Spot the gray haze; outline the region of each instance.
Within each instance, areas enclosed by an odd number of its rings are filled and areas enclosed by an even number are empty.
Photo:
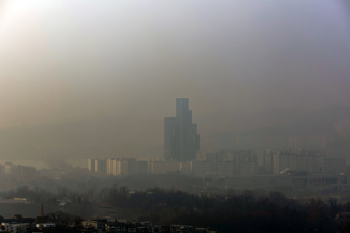
[[[0,1],[0,94],[1,102],[0,121],[1,155],[6,156],[43,156],[48,153],[64,156],[108,156],[115,154],[150,157],[156,155],[160,156],[163,140],[163,117],[175,115],[175,97],[187,97],[203,141],[201,146],[209,151],[215,141],[212,136],[233,131],[255,130],[265,127],[278,127],[289,122],[297,122],[310,112],[342,106],[350,105],[350,5],[348,0],[297,0],[275,1],[270,0],[252,1],[247,0],[227,1],[147,1]],[[350,118],[350,114],[341,114],[328,123],[335,129],[338,123]],[[282,113],[277,125],[270,110],[280,109]],[[340,128],[349,126],[341,122]]]

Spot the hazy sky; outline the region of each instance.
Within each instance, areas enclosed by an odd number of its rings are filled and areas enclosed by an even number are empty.
[[[348,0],[264,0],[208,1],[204,0],[170,1],[161,0],[133,1],[88,1],[40,0],[34,1],[0,1],[0,96],[1,100],[0,127],[77,121],[108,116],[127,116],[131,115],[159,117],[175,115],[175,97],[188,97],[195,115],[236,111],[257,111],[270,108],[299,109],[307,110],[340,105],[350,105],[350,5]]]

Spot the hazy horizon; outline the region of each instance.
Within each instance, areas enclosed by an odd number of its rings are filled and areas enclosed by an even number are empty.
[[[174,2],[157,1],[137,2],[130,1],[126,2],[56,1],[2,1],[1,7],[0,28],[1,95],[3,102],[0,127],[24,126],[36,124],[70,122],[109,116],[167,116],[172,114],[174,99],[180,97],[187,97],[195,115],[226,112],[251,112],[274,108],[307,110],[350,104],[348,89],[350,85],[348,62],[350,55],[350,10],[348,1],[288,1],[278,2],[266,0],[262,1],[223,1],[219,4],[208,1]]]
[[[1,231],[42,232],[209,232],[350,232],[350,65],[350,0],[195,0],[187,1],[151,0],[142,1],[90,0],[0,0],[0,217]]]
[[[101,2],[85,1],[0,1],[0,79],[2,106],[0,121],[2,154],[13,155],[24,154],[28,155],[48,153],[71,156],[106,155],[120,153],[131,155],[146,155],[159,154],[163,141],[163,117],[175,115],[175,98],[189,98],[194,120],[203,139],[202,144],[204,152],[220,146],[211,136],[235,131],[254,130],[266,127],[283,127],[302,122],[299,118],[315,110],[350,105],[350,70],[348,65],[350,58],[350,2],[345,0],[333,1],[320,0],[256,1],[197,1],[175,2],[150,0],[146,2],[132,1],[105,1]],[[342,114],[324,121],[334,128],[345,128],[339,135],[347,135],[350,115]],[[269,110],[282,109],[289,114],[268,114]],[[317,117],[308,118],[312,124]],[[329,138],[335,138],[333,131]],[[321,123],[311,126],[317,128]]]

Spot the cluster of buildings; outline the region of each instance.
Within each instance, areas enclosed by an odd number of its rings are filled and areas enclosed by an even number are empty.
[[[96,220],[90,220],[84,221],[82,225],[87,229],[95,230],[94,232],[102,233],[106,232],[107,233],[215,233],[218,232],[210,228],[197,228],[193,226],[183,225],[158,226],[148,221],[146,222],[138,222],[127,220],[122,220],[108,221],[105,219],[98,219]]]
[[[177,172],[190,175],[201,176],[210,172],[221,172],[230,175],[250,175],[257,174],[258,170],[258,161],[254,151],[250,150],[238,151],[233,150],[227,151],[222,150],[207,154],[206,159],[198,158],[196,156],[200,150],[200,137],[197,133],[197,125],[192,123],[192,112],[189,108],[189,98],[176,98],[176,117],[164,117],[164,160],[155,161],[157,160],[143,161],[131,158],[88,159],[88,169],[93,172],[117,176],[121,175],[144,174],[159,174],[171,172]]]
[[[88,159],[88,169],[93,172],[97,172],[108,175],[122,176],[136,174],[161,174],[173,172],[190,175],[199,176],[212,172],[220,172],[227,175],[253,175],[258,174],[258,161],[254,151],[252,150],[221,150],[214,153],[207,153],[206,158],[204,159],[189,161],[173,161],[157,160],[143,161],[132,158],[119,158],[97,159]]]
[[[348,189],[347,182],[347,176],[340,175],[338,171],[346,171],[346,160],[341,158],[328,158],[319,150],[265,150],[259,158],[262,160],[259,166],[258,157],[254,150],[219,150],[212,153],[207,153],[203,159],[200,150],[200,138],[197,132],[197,125],[192,123],[192,112],[189,108],[189,99],[185,98],[176,99],[176,117],[164,117],[164,160],[155,160],[143,161],[131,158],[89,159],[88,164],[89,171],[118,176],[120,175],[143,174],[160,174],[172,172],[203,177],[204,188],[216,187],[225,188],[251,189],[262,188],[272,189],[277,187],[297,189],[300,188],[312,188],[315,190],[320,190],[329,189],[342,191]],[[295,146],[298,140],[294,139],[290,141]]]
[[[290,171],[303,171],[309,174],[328,173],[345,170],[346,162],[344,158],[328,158],[324,155],[322,155],[322,151],[300,150],[281,150],[277,151],[267,150],[263,152],[263,165],[259,168],[258,157],[254,150],[218,150],[212,153],[207,153],[204,158],[201,156],[197,156],[197,159],[190,161],[180,161],[152,160],[144,161],[133,158],[88,159],[88,168],[90,171],[108,175],[123,176],[137,174],[162,174],[174,172],[202,177],[206,174],[211,173],[218,173],[228,176],[263,175],[270,174],[281,174]]]
[[[5,220],[3,216],[0,216],[0,232],[7,233],[56,233],[56,224],[47,222],[47,217],[44,213],[43,205],[41,205],[41,211],[40,215],[35,218],[25,218],[20,214],[16,214],[10,219],[6,219]]]
[[[183,162],[175,161],[154,160],[144,161],[132,158],[110,158],[106,159],[88,159],[88,169],[93,172],[97,172],[102,174],[118,176],[123,176],[137,174],[161,174],[173,172],[178,172],[184,174],[192,174],[192,161]]]
[[[321,150],[317,151],[298,149],[300,150],[266,150],[263,154],[263,165],[259,173],[251,174],[240,174],[240,176],[231,175],[221,172],[214,172],[203,174],[203,180],[204,188],[208,190],[212,188],[241,190],[248,189],[258,189],[286,191],[303,191],[307,190],[311,191],[329,193],[350,193],[350,189],[348,185],[348,181],[350,173],[346,171],[346,161],[342,158],[327,158],[327,156],[323,155]]]
[[[254,175],[258,174],[258,159],[256,154],[254,150],[218,150],[213,153],[207,153],[205,157],[202,161],[195,161],[192,166],[194,170],[199,172],[195,172],[201,176],[211,172],[221,173],[225,175]]]
[[[35,178],[37,174],[37,170],[36,169],[32,167],[28,167],[19,165],[13,165],[12,162],[4,162],[4,164],[0,164],[0,174],[11,174],[17,177],[18,180],[27,181],[29,181]]]
[[[264,170],[266,174],[279,174],[288,171],[304,171],[308,173],[330,173],[336,171],[344,171],[346,168],[346,163],[345,158],[328,158],[319,151],[304,150],[298,149],[300,150],[266,150],[263,156]]]
[[[193,226],[183,225],[179,225],[161,226],[155,225],[148,221],[144,222],[139,222],[128,220],[123,220],[107,221],[106,219],[88,220],[82,221],[71,226],[65,226],[64,229],[52,222],[47,222],[48,219],[44,212],[42,204],[40,215],[35,218],[25,218],[20,214],[16,214],[10,219],[5,219],[0,215],[0,233],[55,233],[64,232],[87,233],[181,233],[216,233],[218,232],[210,228],[197,228]]]

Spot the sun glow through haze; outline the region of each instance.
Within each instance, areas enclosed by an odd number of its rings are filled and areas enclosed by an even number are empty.
[[[185,1],[181,2],[161,1],[102,1],[12,1],[2,2],[0,21],[0,79],[2,106],[0,127],[69,122],[109,116],[132,116],[159,117],[172,114],[172,108],[168,103],[181,96],[190,97],[195,113],[199,115],[231,111],[253,111],[271,108],[283,108],[316,109],[320,107],[349,104],[350,75],[348,65],[350,51],[349,12],[345,7],[348,3],[340,1],[264,1]]]

